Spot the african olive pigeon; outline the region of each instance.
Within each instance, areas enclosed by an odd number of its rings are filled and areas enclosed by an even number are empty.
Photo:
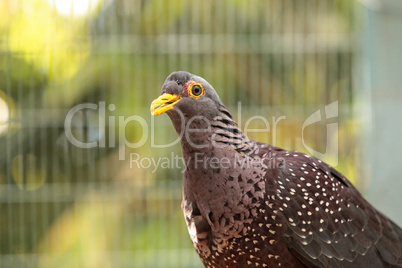
[[[402,267],[402,231],[398,226],[368,203],[350,182],[334,168],[318,159],[299,152],[289,151],[252,140],[245,136],[221,101],[213,87],[204,78],[181,71],[170,74],[163,85],[161,91],[162,95],[151,103],[151,113],[155,116],[166,112],[180,137],[184,161],[186,165],[183,181],[183,196],[182,207],[190,236],[194,246],[206,267]]]

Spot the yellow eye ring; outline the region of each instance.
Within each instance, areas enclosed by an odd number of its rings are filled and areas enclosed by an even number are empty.
[[[197,99],[204,95],[205,93],[205,91],[201,84],[192,81],[185,84],[184,91],[187,95],[195,99]]]

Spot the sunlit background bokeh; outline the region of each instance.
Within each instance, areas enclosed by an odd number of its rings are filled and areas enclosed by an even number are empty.
[[[180,207],[181,195],[182,165],[175,166],[176,158],[181,156],[179,143],[162,149],[159,145],[174,142],[177,136],[166,114],[151,119],[148,104],[160,94],[161,85],[168,74],[177,70],[186,70],[204,77],[213,85],[240,125],[255,129],[267,128],[262,119],[246,123],[253,114],[266,117],[270,125],[269,131],[253,132],[249,137],[285,148],[310,153],[312,149],[347,176],[375,206],[398,223],[402,224],[401,196],[402,132],[402,77],[402,5],[400,1],[352,0],[227,0],[221,1],[203,0],[1,0],[0,5],[0,267],[92,268],[105,267],[202,267],[189,239]],[[97,109],[82,109],[73,115],[71,134],[79,141],[99,145],[92,148],[80,148],[71,143],[66,135],[65,119],[72,108],[85,103],[95,104]],[[302,136],[303,122],[316,111],[321,111],[322,120],[305,128]],[[338,101],[337,117],[325,120],[325,106]],[[170,165],[155,168],[151,160],[169,161]],[[338,124],[338,131],[327,133],[327,124]],[[130,157],[144,160],[138,165],[130,161]],[[142,145],[131,149],[126,143]]]

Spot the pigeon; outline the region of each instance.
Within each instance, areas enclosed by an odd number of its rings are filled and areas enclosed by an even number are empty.
[[[183,191],[182,208],[191,240],[205,267],[398,267],[402,267],[402,229],[367,202],[346,177],[325,162],[303,153],[287,150],[252,140],[244,135],[212,86],[202,77],[183,71],[170,73],[163,85],[160,96],[151,103],[151,114],[155,116],[165,113],[169,116],[180,139],[185,167],[183,178]]]

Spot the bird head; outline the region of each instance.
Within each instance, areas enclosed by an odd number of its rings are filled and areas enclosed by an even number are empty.
[[[152,102],[150,110],[152,115],[156,116],[166,112],[169,116],[176,112],[181,112],[186,117],[191,116],[202,115],[208,117],[215,114],[218,110],[218,106],[223,104],[212,86],[203,78],[184,71],[178,71],[170,74],[165,81],[162,87],[160,96]]]
[[[191,120],[195,124],[195,128],[205,128],[205,122],[209,122],[220,113],[219,107],[224,107],[218,95],[212,86],[203,78],[184,71],[178,71],[170,74],[166,79],[162,87],[160,96],[152,102],[150,109],[152,115],[155,116],[165,113],[170,117],[177,131],[180,132],[185,124]]]

